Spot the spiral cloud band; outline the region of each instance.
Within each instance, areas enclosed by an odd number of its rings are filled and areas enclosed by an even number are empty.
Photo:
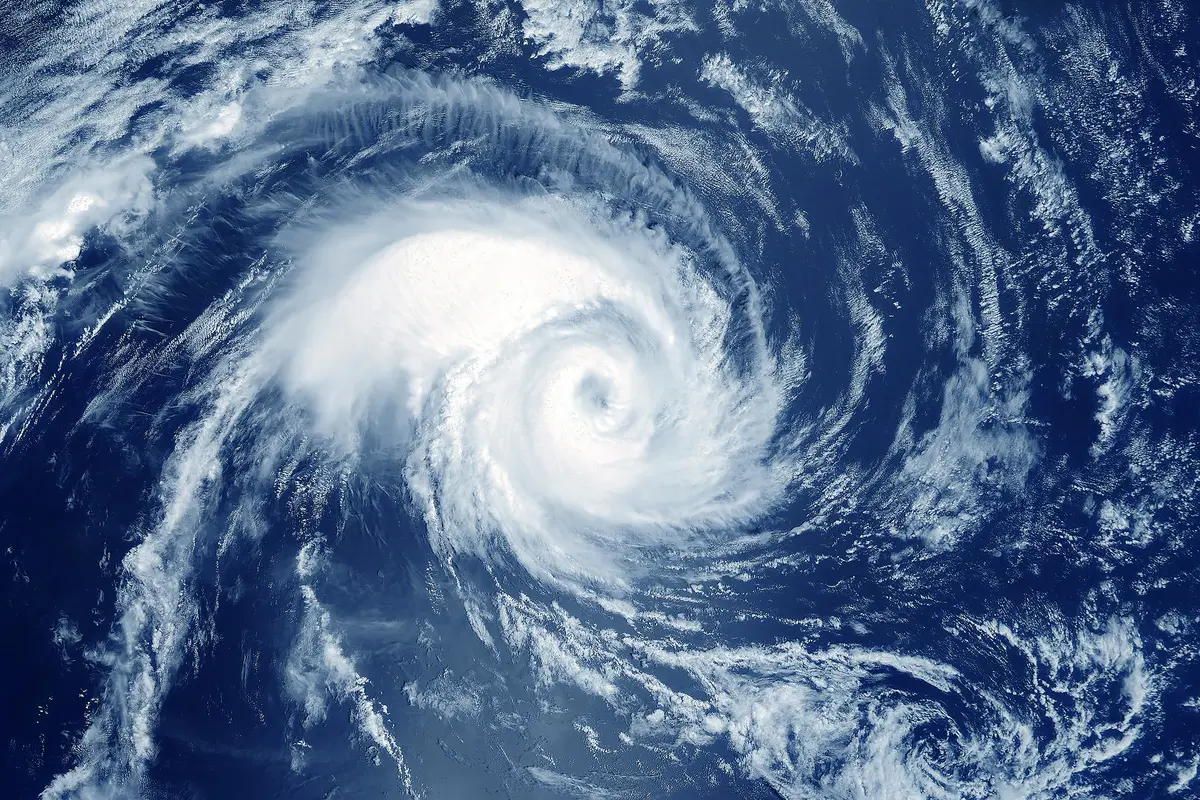
[[[772,508],[791,478],[792,465],[777,439],[784,398],[783,372],[766,350],[760,320],[739,318],[686,251],[637,216],[605,217],[602,209],[560,199],[485,197],[455,207],[431,202],[401,202],[354,226],[336,225],[315,235],[301,259],[298,298],[282,308],[274,345],[284,358],[284,383],[310,403],[320,426],[340,441],[353,441],[377,413],[409,416],[406,482],[419,501],[440,551],[488,556],[499,543],[538,577],[615,584],[630,577],[647,549],[684,550],[697,537],[715,536]]]

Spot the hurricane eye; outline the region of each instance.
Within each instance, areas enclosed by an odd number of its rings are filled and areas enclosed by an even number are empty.
[[[605,411],[609,409],[612,386],[611,382],[604,378],[593,375],[588,375],[579,384],[579,395],[584,403],[601,411]]]

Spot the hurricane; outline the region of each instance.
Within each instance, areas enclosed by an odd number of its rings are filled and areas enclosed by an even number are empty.
[[[1197,447],[1200,88],[1196,16],[1179,0],[1041,5],[996,0],[623,2],[72,3],[10,8],[0,71],[0,539],[7,563],[4,785],[14,798],[785,798],[789,800],[1193,797],[1200,758]]]

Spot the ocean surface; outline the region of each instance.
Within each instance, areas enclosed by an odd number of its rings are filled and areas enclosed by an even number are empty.
[[[16,798],[588,798],[852,800],[1200,797],[1200,423],[1200,13],[1192,0],[1104,2],[789,0],[450,0],[218,3],[95,0],[6,4],[0,14],[0,632],[0,796]]]

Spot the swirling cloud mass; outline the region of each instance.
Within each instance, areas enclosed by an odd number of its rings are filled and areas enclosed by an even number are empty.
[[[392,203],[363,221],[317,232],[299,254],[302,285],[272,326],[287,388],[311,404],[320,429],[341,442],[356,442],[376,414],[397,415],[407,450],[405,480],[423,512],[435,546],[446,558],[463,552],[490,559],[500,545],[540,579],[620,585],[644,570],[648,552],[678,553],[753,520],[778,503],[794,469],[780,439],[779,423],[786,397],[786,369],[768,351],[760,319],[734,319],[733,300],[755,301],[754,286],[735,263],[717,265],[724,295],[705,276],[697,259],[638,216],[619,218],[557,198],[470,196],[460,204]]]

